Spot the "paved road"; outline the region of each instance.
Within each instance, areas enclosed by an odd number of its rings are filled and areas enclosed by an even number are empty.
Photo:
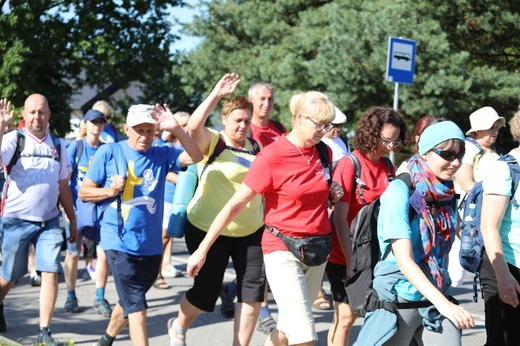
[[[59,292],[52,327],[53,336],[64,343],[74,341],[74,345],[92,345],[104,333],[108,320],[95,312],[92,306],[95,288],[92,280],[78,279],[77,294],[84,312],[73,314],[65,312],[63,308],[66,297],[66,288],[62,276],[60,276]],[[31,345],[36,343],[36,336],[38,329],[38,306],[39,288],[31,287],[27,275],[15,285],[7,297],[4,309],[9,331],[0,335],[23,345]],[[168,290],[151,289],[148,294],[148,329],[151,345],[169,345],[166,327],[167,320],[177,314],[179,301],[186,290],[191,287],[192,281],[189,277],[166,279],[173,287]],[[200,315],[187,334],[187,343],[191,346],[200,345],[227,346],[232,344],[233,321],[222,317],[219,312],[219,304],[213,312]],[[485,341],[483,306],[482,300],[475,304],[471,300],[471,281],[468,277],[463,287],[456,289],[455,293],[461,304],[473,314],[477,324],[475,328],[463,333],[463,345],[483,345]],[[332,317],[332,312],[315,310],[319,339],[318,346],[326,345],[327,330]],[[174,244],[174,263],[184,270],[188,255],[182,238]],[[111,276],[106,291],[106,296],[110,303],[115,304],[117,297]],[[128,330],[126,327],[116,340],[115,345],[131,345]],[[255,331],[251,345],[256,346],[263,345],[266,337],[262,332]],[[362,320],[358,318],[351,334],[351,345],[357,336]],[[230,281],[234,276],[230,265],[225,280]],[[271,298],[270,306],[276,318],[276,306]],[[84,262],[80,259],[80,269]],[[325,287],[328,292],[327,281]]]

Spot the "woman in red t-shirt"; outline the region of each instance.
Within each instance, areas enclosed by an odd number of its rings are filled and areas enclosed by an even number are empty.
[[[326,262],[318,265],[306,265],[290,251],[280,237],[275,236],[276,230],[286,236],[298,238],[308,238],[314,236],[329,236],[331,228],[328,218],[327,205],[329,201],[335,202],[343,195],[342,190],[337,183],[327,184],[331,173],[322,164],[317,146],[324,134],[332,128],[331,122],[334,117],[334,107],[325,95],[319,92],[309,91],[292,96],[290,108],[293,115],[291,132],[263,149],[257,156],[250,168],[241,186],[215,219],[199,248],[188,260],[188,273],[192,276],[196,275],[204,263],[207,252],[220,233],[241,211],[248,202],[258,194],[263,194],[265,201],[265,221],[266,227],[262,240],[262,247],[267,278],[279,310],[277,325],[270,335],[267,343],[313,345],[317,335],[311,305],[319,290]],[[331,151],[326,147],[329,163],[332,158]]]
[[[347,264],[350,260],[351,255],[350,232],[350,224],[356,215],[364,204],[359,195],[359,188],[356,184],[353,162],[351,158],[345,157],[339,160],[334,172],[334,178],[342,187],[344,191],[344,197],[334,205],[333,219],[336,232],[332,234],[333,248],[326,267],[326,271],[331,287],[334,304],[334,316],[328,335],[328,345],[348,345],[348,341],[350,330],[355,321],[356,317],[348,302],[343,282],[347,272]],[[361,173],[361,179],[366,185],[363,189],[362,197],[367,205],[379,197],[389,184],[389,175],[394,175],[395,168],[390,172],[383,158],[390,152],[400,149],[407,138],[408,132],[406,124],[396,111],[390,108],[382,107],[370,107],[359,122],[355,134],[353,142],[355,149],[353,153],[360,161]]]

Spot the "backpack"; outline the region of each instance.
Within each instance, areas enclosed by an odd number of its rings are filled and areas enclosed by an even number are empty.
[[[185,171],[180,171],[178,177],[172,205],[172,209],[167,230],[168,235],[175,238],[181,238],[184,236],[185,226],[187,219],[187,206],[193,197],[197,188],[199,180],[199,176],[197,173],[197,165],[190,165]],[[254,148],[251,150],[244,150],[238,149],[232,146],[227,146],[224,140],[220,136],[213,152],[207,161],[200,174],[201,178],[207,167],[212,164],[219,155],[226,149],[227,149],[237,152],[247,153],[255,156],[260,150],[259,144],[253,138],[248,138]]]
[[[363,205],[366,206],[367,204],[363,196],[364,188],[367,184],[361,180],[361,165],[358,157],[353,153],[347,155],[353,163],[355,176],[355,184],[357,191],[357,193]],[[388,180],[389,182],[393,180],[394,176],[393,164],[389,158],[383,156],[382,158],[387,167],[389,173]]]
[[[49,155],[37,154],[34,153],[30,154],[21,154],[25,148],[25,144],[26,140],[24,131],[21,129],[16,130],[17,140],[16,146],[12,157],[7,166],[5,166],[3,174],[5,178],[4,184],[3,184],[1,208],[3,214],[6,198],[7,200],[7,194],[8,186],[10,182],[10,173],[20,157],[32,157],[51,158],[61,164],[61,141],[59,137],[52,132],[48,132],[52,139],[53,144],[57,152],[57,158]]]
[[[123,221],[121,211],[122,198],[120,193],[115,197],[109,198],[96,203],[86,202],[78,198],[76,203],[77,219],[77,228],[81,235],[97,243],[100,241],[100,227],[99,220],[104,211],[107,209],[114,200],[117,202],[118,234],[121,235],[122,231]],[[115,162],[117,174],[126,177],[127,173],[127,162],[122,149],[117,143],[110,143],[108,144]]]
[[[484,244],[481,231],[480,232],[482,197],[483,199],[483,190],[482,181],[476,183],[467,194],[459,207],[462,211],[462,218],[460,227],[461,231],[461,246],[459,254],[459,260],[462,267],[466,270],[475,274],[473,282],[473,301],[477,303],[477,281],[480,281],[479,272],[482,256],[484,249]],[[507,154],[497,160],[507,162],[512,179],[512,189],[511,202],[513,206],[518,207],[519,205],[514,196],[515,191],[517,190],[520,177],[520,167],[513,155]]]

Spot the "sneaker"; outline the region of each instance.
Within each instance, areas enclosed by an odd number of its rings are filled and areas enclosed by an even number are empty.
[[[173,265],[170,264],[167,268],[167,269],[162,271],[161,273],[164,278],[173,278],[185,276],[184,275],[182,271],[183,270],[178,269]]]
[[[94,302],[94,308],[97,312],[105,317],[110,317],[112,313],[112,309],[110,306],[109,302],[105,299],[102,299],[104,300]]]
[[[47,346],[59,346],[60,344],[56,339],[52,338],[51,333],[49,328],[42,328],[38,334],[37,339],[37,343],[38,345]]]
[[[76,297],[72,298],[67,298],[64,308],[67,312],[76,313],[82,312],[78,304],[78,301]]]
[[[30,277],[30,285],[34,287],[38,287],[41,286],[41,276],[37,274],[34,274],[36,275]]]
[[[90,265],[91,266],[88,266],[83,269],[83,273],[82,275],[84,279],[88,280],[90,279],[95,280],[95,276],[96,272],[94,268]]]
[[[3,307],[4,307],[3,303],[1,304],[0,305],[0,333],[5,333],[6,331],[6,323],[3,312]]]
[[[269,316],[261,320],[259,319],[258,321],[257,330],[267,335],[269,335],[271,332],[276,326],[276,321],[271,317],[273,316]]]
[[[234,302],[234,297],[228,295],[227,290],[227,285],[223,285],[220,293],[220,297],[222,301],[220,309],[221,314],[226,318],[233,318],[234,316],[235,309]]]

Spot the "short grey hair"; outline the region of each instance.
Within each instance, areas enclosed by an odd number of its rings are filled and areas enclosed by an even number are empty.
[[[253,95],[254,91],[258,86],[262,86],[266,88],[272,92],[274,92],[274,90],[272,86],[269,83],[265,82],[257,82],[250,86],[249,90],[248,91],[248,96],[250,97]]]

